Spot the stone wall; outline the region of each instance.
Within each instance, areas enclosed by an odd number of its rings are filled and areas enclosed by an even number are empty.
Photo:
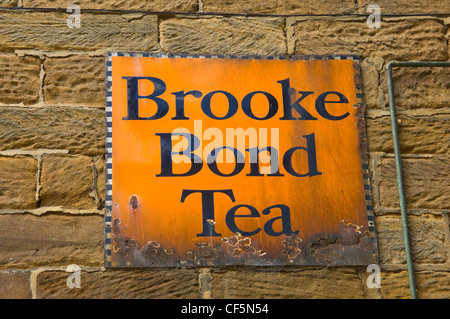
[[[367,7],[373,1],[359,0],[325,1],[191,0],[160,1],[88,0],[0,0],[0,255],[0,298],[410,298],[399,206],[385,70],[386,64],[393,60],[449,61],[450,14],[447,0],[424,1],[377,0],[382,15],[381,28],[367,27]],[[292,267],[260,268],[248,267],[181,269],[107,270],[103,268],[104,205],[105,191],[104,180],[105,92],[104,57],[107,50],[200,54],[264,55],[355,54],[360,56],[364,89],[372,187],[381,271],[381,289],[370,288],[365,284],[369,274],[364,267]],[[450,70],[441,68],[394,68],[394,79],[406,193],[419,298],[450,298],[450,194],[449,164]],[[81,268],[81,288],[68,289],[66,266],[77,263]],[[81,11],[81,28],[68,28],[66,7],[72,3],[79,4]]]

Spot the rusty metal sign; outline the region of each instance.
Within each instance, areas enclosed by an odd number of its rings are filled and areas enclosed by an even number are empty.
[[[353,56],[263,57],[193,56],[114,52],[108,54],[106,63],[107,81],[106,104],[106,168],[105,267],[160,267],[248,265],[366,265],[377,262],[377,251],[368,168],[364,111],[358,58]]]

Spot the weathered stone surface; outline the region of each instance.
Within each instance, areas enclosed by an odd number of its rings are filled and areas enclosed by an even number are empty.
[[[402,154],[449,154],[450,150],[450,141],[448,124],[450,120],[450,114],[428,115],[421,114],[416,116],[413,112],[405,113],[397,114],[397,119],[400,120],[398,127],[400,146]],[[379,116],[366,116],[368,144],[369,152],[379,152],[394,153],[393,144],[391,122],[390,116],[386,114]]]
[[[16,7],[18,2],[18,0],[0,0],[0,7]]]
[[[8,51],[20,49],[31,49],[52,50],[67,49],[93,51],[99,49],[142,51],[154,50],[158,48],[158,37],[157,16],[145,15],[139,18],[129,19],[125,16],[119,15],[81,14],[81,28],[69,28],[67,24],[68,13],[62,13],[19,12],[4,12],[0,17],[0,50]]]
[[[91,158],[79,155],[75,156],[61,155],[44,155],[42,160],[41,177],[41,190],[40,192],[41,206],[59,206],[70,209],[91,209],[96,208],[94,199],[89,195],[92,190],[93,180],[93,162]]]
[[[100,157],[95,159],[95,165],[97,172],[97,185],[96,183],[97,189],[97,193],[99,197],[100,206],[103,207],[105,206],[105,193],[106,173],[105,162],[104,158]]]
[[[417,287],[418,293],[418,297],[424,299],[450,299],[450,271],[418,271],[416,275]]]
[[[80,288],[69,289],[66,283],[69,273],[49,271],[40,273],[37,278],[37,298],[48,299],[146,299],[150,298],[153,299],[161,298],[168,299],[194,299],[198,298],[198,274],[192,269],[152,269],[148,270],[110,270],[103,272],[88,272],[82,271],[80,279]]]
[[[105,133],[105,114],[103,110],[91,108],[73,107],[48,107],[42,108],[10,107],[0,107],[2,115],[0,118],[0,150],[13,149],[67,149],[71,153],[89,155],[100,155],[104,153]]]
[[[161,36],[160,41],[162,50],[166,52],[177,53],[204,54],[217,54],[278,55],[286,53],[286,45],[284,31],[284,19],[276,18],[260,18],[262,19],[237,17],[229,18],[214,18],[182,19],[177,18],[164,21],[160,23]]]
[[[360,13],[367,13],[367,7],[371,4],[375,3],[380,7],[381,11],[381,15],[386,14],[403,14],[426,13],[448,13],[449,9],[448,0],[436,0],[428,2],[421,1],[399,0],[378,0],[375,2],[371,0],[358,0],[359,10]]]
[[[320,1],[309,0],[300,2],[293,0],[282,1],[278,0],[263,1],[255,0],[246,0],[242,1],[234,0],[203,0],[203,11],[208,12],[246,13],[288,14],[306,14],[310,15],[321,14],[336,14],[355,13],[355,5],[353,0],[346,0],[335,2],[331,5],[329,1],[319,0]]]
[[[33,57],[19,57],[15,55],[0,55],[0,68],[2,71],[0,74],[0,103],[5,104],[18,104],[22,103],[26,105],[38,103],[39,99],[39,87],[40,83],[39,76],[41,63],[39,58]]]
[[[424,67],[416,68],[404,67],[398,68],[394,67],[392,72],[393,77],[395,104],[397,110],[408,110],[420,108],[435,109],[450,108],[450,69],[441,67]],[[389,101],[387,83],[386,72],[384,69],[381,75],[381,83],[385,97],[386,108],[389,106]]]
[[[336,299],[345,298],[343,299],[363,298],[364,294],[364,288],[359,276],[359,271],[356,269],[347,269],[343,268],[335,269],[308,269],[294,270],[288,272],[276,270],[259,271],[255,270],[227,270],[223,272],[212,272],[213,279],[210,284],[212,288],[212,297],[219,299],[225,298],[240,299],[262,299],[266,298],[279,299],[312,299],[317,298]]]
[[[403,178],[407,208],[410,209],[450,209],[450,194],[446,190],[450,189],[450,180],[448,177],[448,169],[450,166],[450,157],[435,157],[433,158],[424,158],[418,159],[406,158],[402,158]],[[384,158],[379,161],[378,167],[380,202],[382,206],[390,208],[399,208],[399,199],[394,158]]]
[[[99,215],[82,215],[76,216],[51,214],[39,216],[27,214],[0,215],[0,222],[2,229],[0,236],[0,268],[32,268],[40,266],[67,266],[71,264],[76,264],[90,266],[103,266],[104,217]]]
[[[381,28],[368,28],[365,20],[348,20],[329,19],[325,20],[300,20],[293,23],[295,45],[294,54],[317,54],[321,55],[328,54],[351,54],[358,55],[362,58],[371,57],[380,57],[386,60],[448,60],[448,55],[444,27],[440,21],[433,19],[383,20]]]
[[[415,274],[417,294],[420,299],[446,299],[450,298],[450,290],[449,286],[450,278],[450,272],[446,271],[416,271]],[[384,299],[407,299],[411,298],[407,271],[382,271],[381,276],[381,292]]]
[[[74,56],[62,58],[47,58],[44,64],[44,69],[46,74],[44,85],[44,96],[46,104],[61,104],[80,105],[104,107],[105,103],[105,59],[101,57]]]
[[[382,93],[379,81],[379,73],[383,65],[384,60],[380,58],[368,58],[363,60],[360,64],[361,68],[361,73],[363,84],[363,92],[364,102],[367,109],[376,109],[380,107],[380,105],[384,105],[381,94]]]
[[[407,271],[381,271],[381,294],[384,299],[410,299],[411,297],[409,283],[408,275]]]
[[[169,1],[161,0],[148,0],[144,1],[140,0],[97,0],[95,1],[89,0],[23,0],[23,7],[48,8],[65,8],[71,4],[75,4],[79,5],[81,10],[88,9],[98,9],[121,10],[136,10],[157,12],[160,11],[187,12],[196,12],[198,9],[198,5],[196,0],[173,0]]]
[[[37,208],[37,203],[35,198],[36,194],[36,184],[37,162],[33,157],[24,157],[20,156],[14,157],[4,157],[0,156],[0,209],[16,209]]]
[[[30,272],[8,271],[6,272],[0,272],[0,299],[31,299],[30,278]]]
[[[448,259],[445,223],[442,217],[429,214],[423,214],[419,216],[412,215],[408,216],[408,222],[410,230],[410,234],[413,258],[415,263],[425,263],[430,264],[445,263]],[[401,218],[400,214],[396,215],[390,214],[390,215],[377,216],[376,223],[379,251],[379,256],[381,264],[406,264],[406,258],[403,234]]]
[[[450,28],[448,26],[450,25],[450,21],[449,21],[450,19],[449,19],[446,24],[447,30],[446,36],[447,40],[450,39]],[[447,41],[448,53],[450,57],[450,41]]]

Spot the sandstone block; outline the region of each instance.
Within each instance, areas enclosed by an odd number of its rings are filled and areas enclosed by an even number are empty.
[[[156,12],[160,11],[187,12],[194,12],[198,11],[198,5],[196,0],[173,0],[169,1],[159,0],[149,0],[145,1],[139,0],[135,0],[131,1],[127,0],[97,0],[95,1],[83,0],[23,0],[23,7],[50,8],[65,8],[71,4],[75,4],[79,5],[81,10],[88,9],[99,9],[122,10],[130,10],[149,11]]]
[[[276,18],[266,18],[262,19],[234,17],[232,18],[221,18],[214,17],[210,18],[188,19],[171,19],[161,22],[160,26],[161,34],[161,47],[163,51],[173,53],[207,54],[262,55],[280,55],[286,53],[286,45],[284,31],[284,19]]]
[[[419,298],[426,299],[450,299],[450,291],[449,287],[450,277],[450,271],[431,271],[418,271],[416,275],[417,279],[417,284],[418,294]]]
[[[0,299],[31,299],[30,278],[30,272],[20,272],[16,271],[12,272],[0,272]]]
[[[95,161],[95,166],[97,170],[97,193],[99,197],[101,207],[102,206],[104,206],[105,196],[106,173],[105,160],[102,158],[97,158]]]
[[[445,114],[433,115],[416,115],[412,112],[408,113],[397,114],[397,119],[401,121],[398,124],[399,141],[402,154],[449,154],[450,150],[450,142],[448,124],[450,119],[450,115]],[[366,116],[368,144],[369,152],[379,152],[394,153],[392,135],[391,120],[389,115],[373,116]]]
[[[24,157],[20,156],[16,157],[4,157],[0,156],[0,209],[22,209],[37,208],[37,202],[35,198],[36,194],[36,184],[37,162],[33,157]]]
[[[0,0],[0,6],[3,7],[16,7],[18,2],[18,0]]]
[[[0,268],[31,268],[43,266],[67,266],[71,264],[102,267],[103,261],[104,217],[99,215],[89,215],[77,216],[50,214],[39,216],[35,216],[28,214],[12,214],[10,215],[0,215],[0,222],[2,229],[0,236]]]
[[[321,14],[337,14],[354,13],[355,9],[354,1],[349,0],[345,0],[333,3],[333,5],[326,1],[321,0],[317,1],[313,1],[309,0],[300,2],[293,0],[282,1],[276,0],[265,1],[251,0],[238,1],[236,0],[203,0],[203,12],[210,12],[243,13],[290,14],[306,14],[310,15]]]
[[[381,271],[381,293],[384,299],[411,299],[410,291],[408,275],[407,271]]]
[[[53,107],[37,108],[15,107],[0,107],[2,115],[0,118],[0,150],[13,149],[67,149],[71,154],[98,155],[102,155],[105,147],[105,114],[103,110],[91,108],[73,107]]]
[[[440,21],[432,19],[383,20],[380,28],[369,29],[365,20],[345,20],[331,19],[321,20],[300,20],[292,24],[294,33],[292,38],[295,40],[294,53],[305,55],[351,54],[358,55],[362,58],[371,57],[381,57],[387,61],[392,60],[448,60],[448,55],[444,31],[444,27]]]
[[[146,51],[158,49],[158,37],[157,16],[145,15],[136,19],[127,19],[121,15],[96,14],[82,13],[80,28],[69,28],[67,24],[68,13],[14,12],[4,12],[0,17],[0,50],[9,51],[20,49],[63,50],[82,50],[91,51],[101,49],[139,51]]]
[[[426,13],[449,13],[448,5],[448,1],[444,0],[435,0],[431,2],[416,1],[400,0],[379,0],[375,3],[381,8],[381,14],[403,14]],[[359,10],[360,13],[366,13],[369,5],[375,2],[371,0],[358,0]]]
[[[448,41],[450,38],[450,28],[448,26],[450,23],[450,22],[447,22],[446,27],[447,25],[447,31],[446,36],[447,40],[447,44],[449,55],[450,57],[450,41]]]
[[[41,193],[40,191],[41,206],[59,206],[70,209],[92,209],[96,207],[94,199],[89,195],[92,190],[93,180],[93,162],[91,158],[80,155],[75,156],[59,155],[44,155],[42,160],[41,177]]]
[[[40,59],[35,57],[19,57],[15,55],[0,55],[0,68],[2,71],[0,74],[0,103],[5,104],[18,104],[22,103],[26,105],[34,104],[39,101],[39,90],[40,80],[39,76],[40,72]]]
[[[363,84],[363,90],[364,102],[367,109],[376,109],[380,107],[381,101],[381,90],[379,82],[379,72],[382,67],[384,59],[368,58],[363,60],[360,64],[361,68],[361,73]]]
[[[450,189],[450,180],[448,177],[448,169],[450,166],[450,159],[447,157],[436,157],[432,158],[420,158],[422,159],[402,158],[403,178],[406,201],[408,209],[450,209],[450,193],[442,190]],[[399,199],[396,176],[395,161],[393,158],[385,158],[378,162],[379,188],[381,206],[391,208],[399,208]]]
[[[47,58],[44,65],[46,75],[44,85],[44,95],[46,104],[61,104],[80,105],[104,107],[105,103],[105,58],[100,57],[73,56],[64,58]]]
[[[448,283],[450,279],[450,273],[447,271],[416,271],[415,274],[417,293],[420,299],[448,299],[450,296],[450,292],[448,288]],[[381,293],[384,299],[407,299],[411,298],[407,271],[389,271],[387,272],[383,271],[381,275]]]
[[[441,216],[428,215],[423,214],[419,216],[412,215],[408,216],[408,222],[410,229],[410,234],[413,258],[415,263],[425,263],[430,264],[445,263],[448,259],[448,254],[446,248],[447,243],[446,238],[445,222]],[[381,264],[406,264],[406,258],[403,234],[401,218],[400,214],[396,215],[383,215],[377,217],[376,223],[379,251],[379,256]]]
[[[440,109],[450,107],[450,76],[450,69],[439,67],[422,67],[418,68],[403,67],[399,68],[394,68],[392,73],[393,77],[395,104],[397,110],[410,110],[419,108],[434,109]],[[381,72],[381,84],[385,97],[386,107],[389,107],[389,99],[388,95],[386,71]]]
[[[40,273],[37,279],[37,298],[48,299],[143,299],[149,298],[154,299],[162,298],[167,299],[183,299],[187,298],[194,299],[198,299],[198,274],[192,269],[152,269],[148,270],[110,270],[103,272],[89,272],[81,271],[80,282],[80,288],[74,289],[68,289],[66,282],[70,273],[49,271]]]
[[[260,271],[243,271],[227,270],[223,272],[212,272],[213,279],[211,283],[213,298],[252,299],[262,299],[266,298],[275,299],[312,299],[316,298],[335,299],[345,298],[343,299],[363,298],[364,294],[364,289],[360,279],[358,270],[342,268],[336,269],[313,269],[308,268],[300,270],[287,272],[274,270]]]

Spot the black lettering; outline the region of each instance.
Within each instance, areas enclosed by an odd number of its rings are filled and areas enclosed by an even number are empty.
[[[185,93],[183,92],[185,91],[174,92],[171,94],[175,95],[176,105],[176,116],[171,118],[173,120],[188,120],[189,118],[185,116],[184,111],[184,100],[186,96],[191,95],[195,97],[195,98],[199,98],[202,96],[202,92],[195,90],[191,91],[189,91]]]
[[[315,93],[311,91],[298,91],[301,95],[299,99],[298,99],[293,103],[291,103],[291,92],[292,88],[290,86],[290,81],[288,77],[287,79],[278,81],[276,82],[282,85],[283,104],[284,116],[279,119],[282,120],[318,120],[314,117],[300,105],[300,102],[310,95]],[[299,113],[301,117],[297,118],[293,117],[292,112],[293,108]]]
[[[255,91],[248,94],[243,98],[242,103],[242,108],[244,113],[249,117],[253,119],[260,120],[266,120],[271,118],[277,113],[278,109],[278,103],[275,97],[272,95],[266,92],[262,91]],[[269,107],[267,115],[261,118],[254,115],[251,109],[251,101],[252,97],[256,94],[263,94],[268,99]]]
[[[235,206],[228,211],[226,215],[226,224],[229,229],[234,233],[240,233],[242,237],[243,236],[251,236],[256,234],[260,232],[262,230],[259,227],[253,231],[244,231],[238,228],[235,220],[237,217],[244,218],[256,217],[260,217],[260,215],[257,209],[250,205],[241,204],[243,205],[239,205]],[[247,208],[250,212],[250,214],[236,214],[237,210],[243,207]]]
[[[121,118],[124,120],[154,120],[159,119],[163,117],[168,113],[169,107],[168,103],[164,100],[158,97],[166,91],[166,86],[164,82],[160,79],[152,77],[141,77],[123,76],[122,78],[127,80],[127,117]],[[157,111],[153,116],[149,117],[139,117],[139,99],[148,99],[152,100],[156,103],[157,107]],[[154,85],[154,90],[152,94],[145,96],[139,95],[139,81],[146,80],[151,81]]]
[[[268,236],[279,236],[283,234],[288,236],[295,235],[299,233],[299,231],[292,231],[291,227],[290,210],[288,206],[280,204],[265,208],[262,212],[263,215],[267,215],[270,214],[271,209],[275,208],[279,208],[281,211],[281,216],[275,217],[266,222],[264,226],[264,230]],[[282,223],[282,228],[281,232],[275,232],[273,225],[275,221],[279,220],[280,218]]]
[[[203,163],[201,158],[197,155],[192,152],[200,146],[200,140],[194,135],[187,133],[156,133],[155,135],[160,136],[161,156],[161,173],[155,176],[160,177],[187,176],[195,175],[202,169]],[[173,164],[172,155],[176,155],[185,155],[189,157],[191,162],[191,167],[188,172],[180,174],[173,174]],[[185,136],[188,140],[188,145],[185,150],[178,152],[172,152],[172,135]]]
[[[310,177],[318,175],[322,175],[322,173],[318,171],[317,167],[317,163],[315,143],[314,133],[302,136],[307,139],[307,147],[302,147],[300,146],[291,148],[284,154],[283,159],[283,165],[287,172],[292,175],[298,177],[304,177],[308,176]],[[295,151],[300,149],[307,152],[308,164],[308,168],[309,168],[308,172],[304,174],[300,174],[295,171],[292,166],[292,156]]]
[[[319,114],[326,119],[336,121],[341,120],[345,118],[350,115],[347,111],[344,115],[337,116],[331,115],[326,108],[325,104],[328,103],[348,103],[348,99],[342,94],[338,92],[333,91],[329,91],[321,94],[317,97],[315,104],[316,109]],[[332,94],[335,95],[339,96],[339,101],[328,101],[326,100],[327,96]]]
[[[207,160],[207,164],[211,171],[217,175],[219,176],[226,177],[230,177],[235,175],[241,172],[245,166],[245,158],[243,154],[236,149],[232,147],[228,146],[221,146],[217,148],[212,150],[208,155]],[[219,171],[216,160],[219,151],[223,150],[224,149],[228,149],[232,150],[235,158],[235,166],[234,171],[228,174],[225,174]]]
[[[205,95],[201,102],[201,107],[204,113],[209,117],[213,119],[222,120],[223,120],[227,119],[231,117],[237,112],[238,108],[238,102],[236,98],[230,93],[225,91],[221,91],[219,90],[217,91],[213,91]],[[219,93],[223,94],[227,97],[229,105],[229,107],[228,111],[226,115],[222,117],[218,117],[213,114],[211,110],[211,100],[213,95]]]
[[[268,151],[270,155],[270,163],[271,173],[265,176],[285,176],[279,172],[279,162],[278,149],[271,147],[264,147],[259,150],[257,146],[249,149],[245,149],[250,153],[250,173],[245,176],[264,176],[264,174],[261,174],[260,170],[259,157],[259,153],[264,151]],[[276,172],[274,172],[274,168],[276,168]]]
[[[182,192],[181,201],[183,204],[187,196],[194,193],[201,193],[202,201],[202,224],[203,228],[202,233],[195,235],[198,237],[218,237],[222,236],[221,234],[216,232],[215,229],[214,203],[214,193],[221,193],[225,194],[235,203],[235,199],[233,193],[231,189],[219,190],[190,190],[184,189]]]

